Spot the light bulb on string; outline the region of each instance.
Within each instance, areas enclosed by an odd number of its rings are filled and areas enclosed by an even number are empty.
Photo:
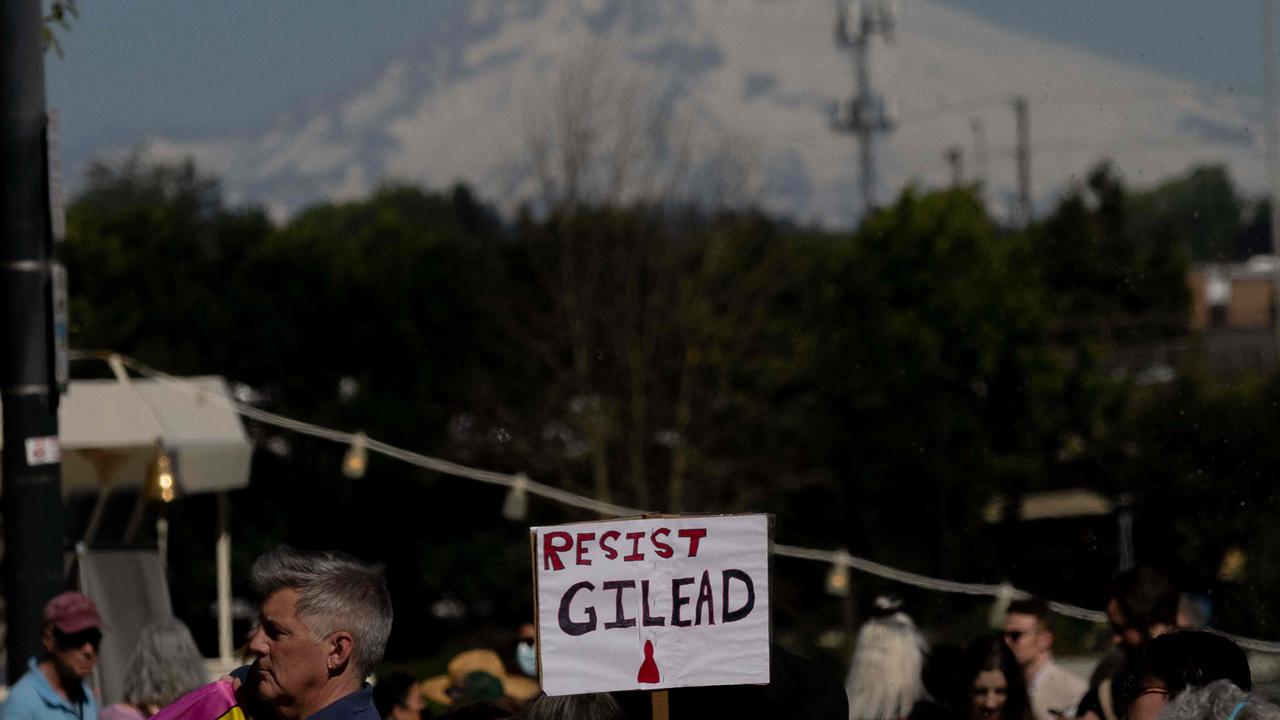
[[[988,612],[988,618],[989,626],[994,629],[1000,629],[1004,627],[1005,616],[1012,601],[1018,598],[1018,591],[1006,580],[997,586],[994,598]]]
[[[169,457],[161,440],[157,439],[155,447],[155,455],[149,466],[144,494],[149,499],[167,503],[173,501],[176,497],[177,487],[171,459]]]
[[[845,550],[839,550],[833,560],[826,576],[825,585],[826,592],[830,595],[838,597],[848,597],[851,589],[850,569],[847,560],[849,556]]]
[[[351,443],[344,457],[342,465],[342,472],[345,477],[355,480],[363,478],[367,468],[368,455],[367,446],[367,436],[362,432],[358,432],[353,435]]]
[[[528,477],[521,473],[515,476],[513,484],[504,499],[502,510],[502,514],[505,519],[516,522],[521,522],[526,519],[528,506],[527,493]]]

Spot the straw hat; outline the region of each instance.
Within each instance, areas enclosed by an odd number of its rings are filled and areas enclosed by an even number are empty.
[[[427,679],[421,683],[421,693],[431,701],[446,706],[452,706],[458,694],[468,695],[467,690],[481,690],[491,683],[490,676],[501,686],[502,694],[521,702],[527,701],[537,695],[540,689],[536,682],[526,677],[508,674],[498,654],[492,650],[474,649],[460,653],[450,660],[447,667],[447,674]],[[494,699],[498,698],[478,697],[472,699]]]

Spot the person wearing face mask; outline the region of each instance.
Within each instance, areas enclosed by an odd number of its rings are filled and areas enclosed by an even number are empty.
[[[514,650],[515,667],[525,676],[536,680],[538,675],[536,649],[536,631],[533,623],[526,623],[520,627],[517,641]]]
[[[1015,657],[1001,635],[982,637],[970,644],[961,658],[952,699],[952,709],[956,717],[965,720],[1033,720],[1022,672]]]
[[[29,660],[29,669],[10,690],[9,695],[0,710],[0,720],[98,720],[99,710],[94,694],[87,682],[97,661],[97,652],[102,636],[102,622],[96,607],[88,597],[76,592],[65,592],[51,599],[43,609],[43,655]]]
[[[418,685],[411,675],[396,672],[380,677],[373,689],[373,702],[382,720],[422,720],[430,715],[426,711],[426,704]]]

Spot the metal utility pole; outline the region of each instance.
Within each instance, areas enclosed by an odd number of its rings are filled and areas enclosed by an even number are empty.
[[[836,41],[838,46],[849,48],[853,56],[856,92],[846,106],[839,109],[833,124],[837,130],[854,134],[859,144],[859,165],[860,189],[864,213],[869,214],[876,207],[876,176],[874,154],[874,139],[876,134],[890,131],[895,123],[884,98],[872,87],[869,68],[870,43],[877,35],[892,41],[894,33],[894,19],[891,4],[885,0],[878,0],[855,4],[852,19],[846,2],[838,0],[838,14],[836,28]]]
[[[1018,96],[1013,99],[1013,105],[1016,117],[1017,146],[1016,150],[1018,183],[1018,198],[1016,223],[1021,226],[1026,226],[1031,222],[1032,216],[1031,183],[1031,164],[1028,102],[1025,96]]]
[[[43,604],[64,587],[62,564],[62,515],[57,413],[58,391],[54,376],[51,293],[53,279],[46,151],[46,114],[43,63],[41,0],[8,0],[0,5],[0,399],[3,403],[2,507],[4,548],[4,583],[8,682],[12,684],[25,671],[27,658],[40,651]]]
[[[973,118],[970,124],[973,140],[974,168],[974,181],[980,191],[985,187],[987,180],[987,146],[984,123],[981,118]]]
[[[947,150],[944,155],[951,172],[951,187],[956,188],[961,187],[964,183],[963,158],[963,149],[957,145],[952,145]]]

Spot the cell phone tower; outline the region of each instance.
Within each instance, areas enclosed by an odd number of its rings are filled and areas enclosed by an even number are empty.
[[[875,135],[892,130],[896,120],[891,104],[872,87],[869,67],[871,42],[878,36],[889,42],[894,39],[895,14],[892,0],[874,0],[867,2],[837,0],[837,15],[835,34],[837,46],[849,49],[853,59],[856,92],[848,102],[838,104],[833,122],[836,130],[854,134],[859,146],[860,186],[864,213],[869,214],[876,206],[876,178],[874,148]]]

